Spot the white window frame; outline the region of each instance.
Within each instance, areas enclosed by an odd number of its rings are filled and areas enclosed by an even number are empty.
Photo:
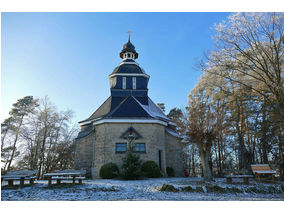
[[[122,89],[126,89],[126,77],[122,77]]]
[[[136,77],[132,77],[132,85],[133,89],[136,89]]]

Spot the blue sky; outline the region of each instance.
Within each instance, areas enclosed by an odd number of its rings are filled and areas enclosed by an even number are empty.
[[[201,73],[195,70],[195,66],[198,61],[208,49],[212,48],[214,42],[212,38],[214,34],[213,25],[228,17],[230,13],[160,13],[2,13],[1,40],[2,51],[1,78],[1,121],[6,118],[11,107],[18,99],[28,95],[36,97],[43,97],[47,94],[53,103],[61,110],[72,109],[75,114],[73,121],[75,123],[90,116],[110,95],[108,76],[121,61],[119,57],[123,44],[127,42],[127,31],[132,30],[131,40],[139,54],[137,61],[150,77],[149,86],[149,96],[155,103],[164,102],[166,107],[166,112],[175,107],[184,108],[187,104],[187,96],[198,80]]]

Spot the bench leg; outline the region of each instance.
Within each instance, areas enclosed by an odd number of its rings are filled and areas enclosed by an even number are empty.
[[[34,179],[30,179],[29,183],[30,181],[30,185],[34,185]]]
[[[74,175],[72,184],[75,185],[75,183],[76,177]]]
[[[50,187],[52,183],[52,180],[50,176],[48,179],[48,187]]]
[[[61,180],[59,179],[57,179],[57,184],[60,185],[61,184]]]
[[[21,177],[20,180],[20,188],[24,187],[24,177]]]
[[[245,184],[249,184],[249,178],[248,177],[244,177],[243,180]]]
[[[226,178],[226,182],[229,184],[233,183],[232,182],[232,178],[228,177],[230,178]]]
[[[8,186],[13,186],[13,180],[8,180]]]
[[[82,179],[79,179],[78,181],[81,186],[82,183]]]

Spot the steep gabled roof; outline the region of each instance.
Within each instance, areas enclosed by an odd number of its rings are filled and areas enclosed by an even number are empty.
[[[88,124],[90,125],[87,125],[83,127],[82,128],[80,132],[79,132],[77,137],[75,138],[78,139],[88,136],[93,130],[93,128],[92,124]]]
[[[112,101],[112,97],[110,96],[94,113],[88,118],[84,120],[79,122],[80,123],[95,119],[102,117],[110,112],[111,108]]]
[[[167,121],[171,121],[170,120],[158,106],[149,98],[148,99],[148,103],[149,104],[145,105],[141,103],[141,105],[151,116],[155,118],[160,119]]]
[[[169,122],[171,121],[153,101],[148,97],[139,97],[129,96],[127,97],[109,97],[92,115],[88,118],[84,120],[79,122],[80,123],[98,119],[109,118],[153,118]]]
[[[136,100],[133,96],[129,96],[121,102],[117,107],[106,116],[106,118],[140,118],[142,117],[147,118],[151,118],[151,116],[141,105],[137,99]]]

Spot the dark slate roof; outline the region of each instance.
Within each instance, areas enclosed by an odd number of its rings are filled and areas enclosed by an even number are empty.
[[[169,122],[170,120],[154,102],[150,98],[146,96],[142,97],[126,96],[128,97],[109,97],[91,116],[87,119],[80,122],[79,123],[85,122],[91,120],[103,118],[154,118]]]
[[[180,134],[169,128],[166,128],[166,132],[171,135],[178,138],[182,138],[182,136]]]
[[[122,64],[116,67],[112,73],[112,74],[119,73],[133,73],[138,74],[136,73],[144,74],[143,70],[137,65],[135,64],[129,64],[125,63],[127,64]]]
[[[93,124],[88,124],[90,125],[87,125],[83,127],[82,128],[77,137],[75,138],[78,139],[88,136],[93,130],[92,125]]]
[[[153,118],[161,120],[167,122],[171,121],[153,101],[149,97],[145,96],[146,97],[140,97],[129,96],[125,97],[109,97],[91,116],[87,119],[78,123],[86,122],[91,120],[108,118],[109,119],[116,118],[114,119],[125,118],[144,118],[149,119]],[[92,132],[92,124],[82,126],[81,132],[78,134],[77,139],[84,137],[88,135]],[[169,130],[168,133],[173,135],[177,137],[174,132]]]
[[[91,120],[102,117],[108,113],[110,112],[111,108],[112,101],[112,97],[110,96],[94,113],[88,118],[84,120],[79,122],[79,123],[84,122],[90,120]]]
[[[151,115],[144,109],[143,108],[137,99],[136,100],[133,96],[129,96],[123,100],[115,109],[106,116],[106,118],[142,118],[140,117],[147,118],[151,118]]]
[[[129,39],[127,43],[123,45],[123,49],[120,54],[120,57],[123,58],[123,53],[127,52],[131,52],[135,54],[135,59],[138,58],[138,54],[135,49],[135,47],[130,41]]]
[[[131,51],[135,50],[135,47],[130,41],[129,39],[128,42],[123,45],[123,49],[126,50]]]

